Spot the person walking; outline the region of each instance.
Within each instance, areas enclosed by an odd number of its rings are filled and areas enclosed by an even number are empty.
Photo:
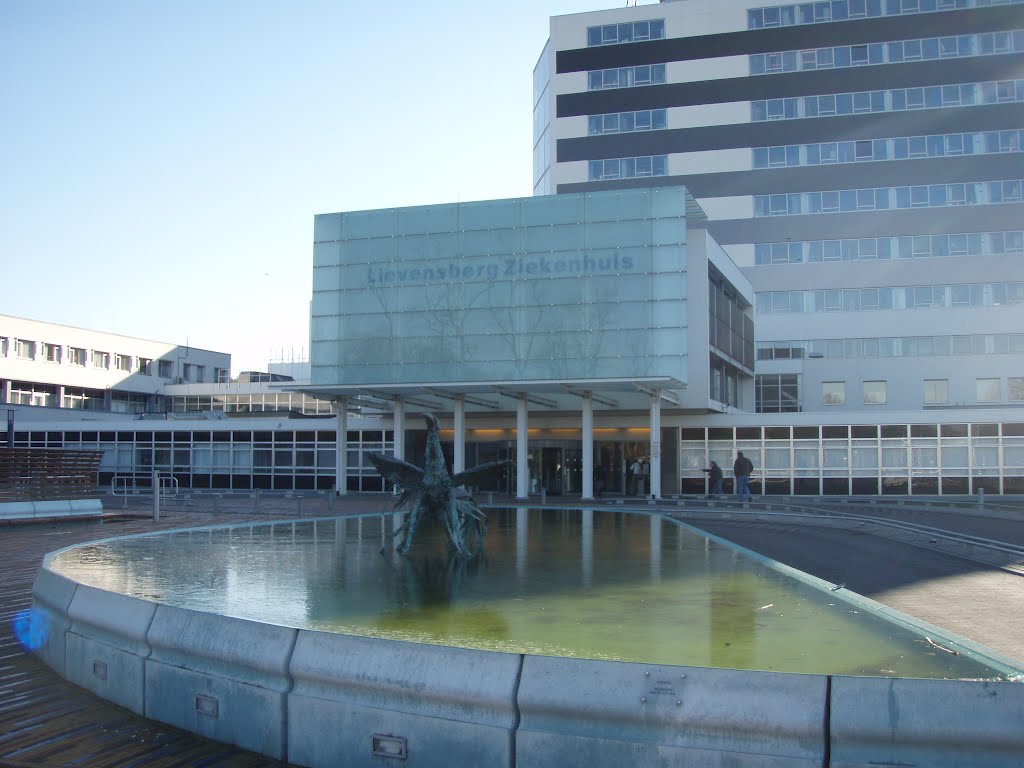
[[[738,452],[733,469],[736,482],[736,493],[741,501],[751,501],[752,498],[749,487],[749,478],[753,471],[753,464],[742,452]]]
[[[642,466],[641,459],[637,457],[634,461],[631,467],[631,477],[632,495],[638,495],[638,493],[642,493],[642,487],[643,479],[642,474],[643,470]]]
[[[723,494],[723,472],[721,468],[713,459],[710,463],[710,467],[703,470],[704,472],[709,474],[709,481],[711,486],[711,490],[709,494],[709,498],[716,497]]]

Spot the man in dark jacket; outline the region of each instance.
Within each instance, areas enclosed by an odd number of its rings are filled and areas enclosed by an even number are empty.
[[[709,497],[714,497],[723,494],[723,473],[721,467],[714,461],[710,461],[710,468],[704,469],[704,472],[709,474],[709,478],[711,489]]]
[[[737,495],[741,501],[750,501],[752,498],[749,488],[749,478],[753,471],[753,464],[742,452],[738,452],[733,468],[736,481],[736,491]]]

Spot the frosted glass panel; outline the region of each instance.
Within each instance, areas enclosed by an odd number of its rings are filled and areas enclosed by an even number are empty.
[[[317,243],[324,243],[341,239],[341,214],[329,214],[315,217],[314,226],[314,238]]]
[[[683,271],[686,269],[685,258],[685,248],[677,246],[659,246],[651,249],[651,255],[652,271],[660,272],[665,271]]]
[[[458,226],[458,209],[453,206],[423,206],[418,207],[398,209],[398,234],[404,235],[413,234],[454,232]]]
[[[459,212],[458,221],[459,228],[463,230],[478,230],[511,229],[519,225],[519,212],[517,208],[504,204],[504,201],[487,202],[478,202],[463,204]]]
[[[335,242],[319,242],[314,245],[314,266],[325,266],[338,264],[340,259],[340,245]]]
[[[583,219],[585,210],[584,197],[580,195],[559,195],[555,196],[534,197],[524,199],[521,207],[522,225],[528,227],[555,224],[565,224],[580,223]]]
[[[347,240],[390,236],[397,232],[397,222],[398,216],[397,209],[383,209],[385,210],[365,211],[342,214],[342,228],[341,237]]]
[[[686,383],[686,248],[685,192],[678,187],[659,190],[629,190],[325,215],[317,217],[311,326],[313,382],[321,385],[625,378],[668,376]]]

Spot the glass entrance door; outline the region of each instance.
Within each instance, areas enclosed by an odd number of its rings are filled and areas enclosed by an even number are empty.
[[[593,488],[595,494],[626,495],[645,495],[650,492],[649,457],[649,443],[645,441],[601,441],[594,444]],[[580,494],[583,488],[583,449],[579,440],[538,440],[531,442],[527,455],[529,478],[528,493],[539,495],[543,487],[549,495]],[[516,449],[514,441],[488,443],[472,443],[467,446],[467,467],[503,459],[515,461]],[[479,489],[515,494],[515,469],[481,482]],[[648,473],[639,479],[633,479],[631,468],[638,459]]]

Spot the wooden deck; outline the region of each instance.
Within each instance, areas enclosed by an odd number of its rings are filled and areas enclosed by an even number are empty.
[[[143,518],[98,523],[77,521],[0,527],[0,731],[0,765],[21,768],[94,767],[99,768],[225,766],[229,767],[284,766],[281,762],[147,720],[67,683],[20,645],[13,633],[12,624],[18,613],[30,607],[32,586],[39,566],[45,553],[79,542],[116,535],[198,525],[268,519],[268,512],[255,514],[234,510],[216,515],[189,508],[164,510],[159,523]],[[326,501],[307,499],[301,517],[328,514]],[[295,501],[279,504],[279,516],[298,517]],[[145,503],[137,502],[124,511],[145,514]],[[113,512],[122,512],[120,502],[110,505]]]

